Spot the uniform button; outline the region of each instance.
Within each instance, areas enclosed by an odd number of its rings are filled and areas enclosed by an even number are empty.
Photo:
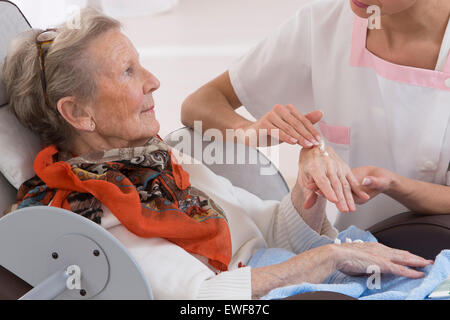
[[[450,78],[446,79],[445,83],[446,87],[450,88]]]
[[[432,161],[426,161],[424,164],[424,169],[427,170],[435,170],[437,169],[437,165]]]

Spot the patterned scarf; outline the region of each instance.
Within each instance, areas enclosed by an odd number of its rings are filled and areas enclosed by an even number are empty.
[[[166,239],[188,251],[208,258],[211,266],[220,271],[227,270],[231,257],[231,239],[227,219],[222,209],[202,191],[190,186],[189,175],[176,161],[168,145],[159,136],[151,138],[143,147],[125,148],[94,152],[65,161],[58,161],[58,149],[53,145],[41,151],[35,159],[34,168],[37,175],[23,184],[20,188],[17,197],[19,208],[40,205],[49,205],[70,210],[100,224],[103,212],[101,208],[103,203],[128,230],[138,236],[146,238],[158,237]]]

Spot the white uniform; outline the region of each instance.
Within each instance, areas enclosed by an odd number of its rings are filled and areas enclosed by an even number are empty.
[[[229,69],[232,84],[243,105],[257,118],[269,112],[275,104],[293,104],[304,114],[319,109],[324,111],[324,119],[319,125],[322,134],[336,151],[352,168],[371,165],[388,169],[406,177],[444,185],[450,185],[449,169],[450,157],[450,60],[448,56],[450,44],[450,26],[447,30],[436,70],[428,70],[394,64],[377,57],[365,48],[368,20],[357,17],[352,11],[348,0],[320,0],[307,5]],[[356,213],[339,214],[335,227],[342,229],[352,224],[362,228],[367,228],[391,216],[409,210],[401,204],[384,195],[380,195],[363,206],[358,206]]]

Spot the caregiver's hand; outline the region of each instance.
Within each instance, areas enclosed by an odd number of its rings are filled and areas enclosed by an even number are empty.
[[[356,275],[367,274],[369,266],[375,266],[379,267],[381,273],[389,273],[400,276],[411,278],[420,278],[424,276],[424,272],[416,271],[407,267],[420,268],[426,267],[434,262],[431,260],[427,260],[423,258],[402,250],[393,249],[378,243],[368,243],[348,243],[335,245],[335,256],[336,269],[347,274]]]
[[[353,194],[366,201],[370,198],[368,194],[364,192],[360,184],[353,174],[350,168],[334,151],[331,147],[327,146],[325,148],[326,153],[321,151],[319,147],[315,147],[310,149],[302,149],[299,161],[299,172],[297,181],[306,191],[306,200],[304,204],[305,209],[311,208],[316,202],[319,195],[323,195],[329,201],[335,203],[339,211],[344,212],[355,211],[356,209]]]
[[[357,181],[361,183],[363,191],[367,193],[370,197],[369,199],[365,199],[358,197],[354,199],[357,204],[364,204],[379,194],[388,191],[391,187],[393,179],[393,173],[387,169],[379,168],[372,166],[365,166],[352,169],[353,174],[357,180]]]
[[[315,111],[305,115],[301,114],[293,105],[286,105],[286,106],[278,104],[269,112],[257,121],[250,124],[242,129],[246,131],[249,130],[253,130],[257,132],[262,129],[266,129],[269,136],[279,139],[279,141],[288,143],[293,145],[298,144],[305,148],[309,148],[319,144],[320,136],[319,132],[314,128],[314,124],[318,123],[324,114],[320,111]],[[274,130],[279,129],[279,137],[275,136]],[[271,145],[274,143],[269,143],[265,145]]]

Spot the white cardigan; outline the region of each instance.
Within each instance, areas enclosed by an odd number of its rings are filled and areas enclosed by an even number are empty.
[[[141,238],[131,233],[104,207],[104,216],[101,224],[126,247],[139,265],[148,281],[155,299],[252,299],[251,267],[237,267],[240,263],[245,265],[257,249],[268,247],[284,248],[299,253],[327,242],[336,236],[336,230],[332,228],[327,219],[320,235],[307,226],[292,204],[290,192],[282,201],[265,201],[243,189],[234,186],[225,178],[217,175],[202,164],[184,164],[192,159],[185,155],[180,156],[174,152],[183,168],[190,174],[191,185],[203,191],[222,207],[228,219],[232,243],[232,258],[228,271],[217,274],[208,266],[206,258],[191,254],[180,247],[162,238]]]

